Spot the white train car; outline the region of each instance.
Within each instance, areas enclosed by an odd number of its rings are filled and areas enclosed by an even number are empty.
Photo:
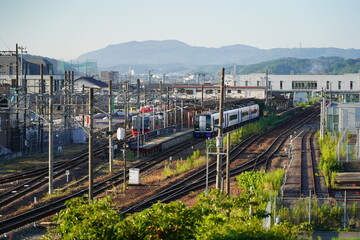
[[[246,122],[251,121],[259,117],[259,105],[257,104],[246,106],[241,106],[236,108],[225,110],[223,113],[223,127],[224,131],[234,128]],[[194,131],[194,137],[209,137],[214,136],[217,131],[219,127],[219,112],[206,112],[199,114],[195,116]]]

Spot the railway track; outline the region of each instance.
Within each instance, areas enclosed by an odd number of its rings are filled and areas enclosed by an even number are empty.
[[[306,131],[304,135],[302,136],[301,143],[300,171],[299,192],[299,196],[309,196],[317,192],[317,189],[315,181],[315,176],[313,155],[311,155],[312,150],[310,144],[310,139],[313,138],[313,137],[316,132],[316,130],[311,130],[311,126],[310,129]]]
[[[317,164],[315,146],[315,135],[318,129],[310,125],[305,125],[306,129],[303,129],[303,132],[300,137],[299,144],[299,153],[292,154],[292,158],[290,160],[290,165],[288,169],[284,191],[283,197],[286,199],[296,198],[300,198],[312,196],[323,197],[327,197],[328,193],[324,189],[322,186],[320,177],[317,168]]]
[[[26,172],[3,177],[0,180],[0,185],[8,183],[16,183],[11,185],[7,189],[0,194],[0,214],[4,214],[1,211],[6,208],[8,204],[13,203],[15,200],[23,198],[27,194],[28,194],[37,189],[48,184],[48,167],[44,167],[36,170]],[[54,164],[54,185],[58,178],[64,175],[67,170],[71,170],[87,162],[88,160],[88,152],[84,152],[78,156],[67,161],[60,163]],[[107,145],[107,143],[102,144],[96,144],[94,151],[94,157],[98,157],[105,153]],[[123,142],[115,140],[113,144],[120,144]],[[131,136],[130,131],[127,136]],[[25,205],[29,203],[24,202]]]
[[[74,193],[47,204],[25,212],[10,218],[0,221],[0,234],[5,233],[12,230],[25,225],[39,220],[47,216],[49,216],[57,212],[65,207],[65,201],[75,197],[79,197],[83,196],[88,193],[88,188],[83,188],[83,189]],[[163,161],[168,160],[170,155],[172,156],[204,140],[202,139],[195,139],[195,140],[183,143],[173,148],[169,151],[164,152],[157,156],[145,162],[141,162],[132,166],[135,168],[139,168],[141,172],[146,171],[155,166]],[[123,183],[124,177],[124,171],[121,172],[101,181],[94,184],[94,188],[93,192],[95,196],[104,192],[105,190],[110,189]],[[128,178],[128,170],[125,177]]]
[[[121,212],[122,215],[142,210],[149,207],[154,203],[159,202],[168,202],[179,198],[190,192],[206,188],[206,169],[201,169],[190,176],[170,186],[142,202],[139,203]],[[284,133],[276,138],[272,144],[260,155],[242,164],[232,168],[230,172],[230,177],[236,176],[243,172],[254,170],[258,165],[263,164],[278,150],[281,144],[276,144],[276,142],[283,142],[285,138],[283,134],[287,135],[294,130],[294,126],[288,126]],[[260,135],[253,135],[241,143],[232,150],[230,154],[230,162],[232,162],[236,159],[252,144],[260,138]],[[210,185],[216,182],[216,162],[209,163],[208,183]],[[297,127],[302,124],[305,124],[306,121],[319,113],[317,112],[312,115],[306,117],[302,122],[298,119]],[[279,127],[284,129],[285,124]],[[224,162],[222,168],[226,167]]]
[[[191,191],[199,190],[204,188],[206,184],[206,169],[203,169],[198,172],[176,183],[144,201],[129,208],[123,211],[122,214],[138,211],[144,208],[151,206],[152,203],[159,201],[166,202],[174,200],[186,194]],[[87,193],[88,189],[84,188],[84,189],[55,201],[51,203],[23,213],[19,215],[6,219],[0,222],[0,234],[39,220],[45,217],[53,214],[64,208],[65,201],[74,197],[80,197]],[[245,163],[232,168],[230,174],[231,177],[235,176],[245,171],[251,171],[257,166],[264,163],[277,151],[279,147],[269,147],[266,152],[250,160]],[[188,142],[174,148],[170,152],[164,153],[146,162],[142,162],[137,165],[132,166],[140,169],[141,173],[147,171],[161,162],[169,159],[169,156],[173,156],[176,152],[180,152],[197,143],[195,142]],[[124,176],[124,172],[121,172],[100,182],[94,183],[94,194],[95,196],[102,193],[106,190],[123,183]],[[249,147],[252,144],[259,139],[259,135],[254,135],[242,143],[232,151],[231,161],[233,161]],[[212,162],[209,166],[208,184],[211,185],[215,180],[216,173],[215,166],[216,162]],[[279,135],[275,141],[281,142],[285,141],[286,137]],[[285,124],[279,127],[281,128],[285,128]],[[304,114],[308,117],[309,113]],[[127,178],[128,172],[125,173]],[[299,118],[295,121],[299,122]],[[203,141],[198,139],[198,142]]]

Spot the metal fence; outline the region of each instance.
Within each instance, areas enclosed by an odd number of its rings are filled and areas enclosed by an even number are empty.
[[[358,143],[359,141],[359,129],[347,128],[341,135],[339,142],[336,149],[336,156],[338,161],[343,162],[360,162],[360,150],[359,152],[360,147]]]
[[[351,229],[356,230],[360,229],[360,199],[354,196],[350,197],[346,197],[346,192],[344,196],[332,198],[318,198],[314,197],[298,198],[272,198],[270,203],[272,207],[271,209],[272,223],[275,224],[280,221],[282,222],[287,221],[293,224],[297,225],[301,223],[308,223],[316,229]]]

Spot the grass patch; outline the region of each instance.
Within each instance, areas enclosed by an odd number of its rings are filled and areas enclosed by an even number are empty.
[[[180,174],[187,171],[197,167],[205,163],[206,162],[206,158],[204,156],[200,156],[200,152],[201,151],[198,150],[194,151],[192,156],[189,157],[185,160],[180,159],[170,164],[166,162],[163,173],[163,177],[166,177]]]
[[[5,174],[37,169],[39,168],[48,166],[48,151],[43,153],[36,153],[27,155],[20,157],[2,161],[1,170],[2,174],[0,176]],[[87,149],[89,145],[83,144],[71,144],[63,146],[63,151],[61,157],[57,155],[56,148],[54,148],[54,163],[60,159],[70,159],[75,157],[79,152]]]
[[[324,136],[323,138],[318,138],[320,150],[321,151],[319,167],[324,177],[325,181],[327,187],[331,187],[335,188],[336,187],[335,182],[335,177],[337,172],[342,172],[343,168],[342,163],[337,161],[336,154],[336,147],[338,144],[340,137],[338,136],[332,137],[330,133],[328,131]],[[318,134],[319,136],[319,131]]]

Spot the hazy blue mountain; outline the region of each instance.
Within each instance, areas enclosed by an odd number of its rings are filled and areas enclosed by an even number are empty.
[[[268,50],[261,49],[245,45],[233,45],[214,48],[191,46],[185,43],[175,40],[164,40],[162,41],[145,41],[141,42],[135,41],[110,45],[102,49],[97,50],[82,54],[76,61],[92,60],[96,60],[100,68],[111,68],[112,66],[127,65],[172,65],[177,64],[185,66],[210,65],[233,64],[246,65],[282,58],[297,58],[310,59],[320,57],[327,57],[336,56],[347,59],[360,57],[360,49],[320,48],[276,48]]]

